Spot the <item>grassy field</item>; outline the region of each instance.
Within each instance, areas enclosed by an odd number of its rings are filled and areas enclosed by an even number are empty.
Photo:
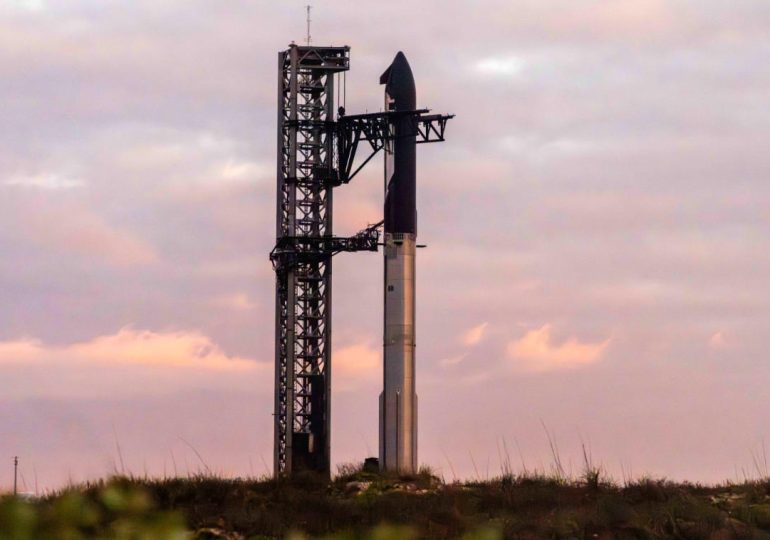
[[[88,485],[73,487],[37,500],[24,500],[7,496],[0,499],[0,540],[78,539],[85,538],[163,540],[167,539],[366,538],[381,540],[420,538],[443,539],[559,538],[598,539],[666,538],[693,539],[770,538],[770,481],[706,487],[644,478],[621,486],[603,481],[597,472],[576,480],[561,477],[504,475],[491,481],[445,484],[426,471],[414,476],[385,476],[348,468],[331,482],[309,475],[291,481],[222,479],[210,477],[154,480],[118,477]]]

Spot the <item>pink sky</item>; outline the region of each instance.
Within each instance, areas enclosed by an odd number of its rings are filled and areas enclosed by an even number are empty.
[[[611,474],[711,481],[757,476],[752,460],[770,434],[768,339],[770,335],[770,102],[770,5],[764,0],[564,0],[372,2],[314,1],[312,34],[316,43],[352,46],[346,106],[350,112],[380,109],[382,99],[378,76],[399,49],[407,54],[418,82],[418,105],[455,113],[446,143],[421,148],[418,168],[419,238],[430,246],[418,258],[418,392],[420,400],[420,459],[449,478],[499,475],[505,446],[515,467],[550,469],[551,459],[544,424],[573,472],[580,472],[582,442]],[[272,465],[273,275],[267,255],[274,241],[276,52],[304,35],[304,1],[0,0],[0,360],[0,461],[0,490],[11,485],[11,456],[19,454],[25,489],[53,487],[123,469],[138,474],[183,474],[205,468],[228,475],[264,474]],[[355,254],[335,258],[333,462],[359,460],[377,450],[377,402],[381,370],[381,255]],[[381,168],[373,166],[335,194],[336,233],[347,235],[381,218]]]

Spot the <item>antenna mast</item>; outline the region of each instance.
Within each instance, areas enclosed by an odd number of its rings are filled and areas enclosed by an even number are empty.
[[[311,11],[311,5],[307,4],[306,7],[307,17],[306,21],[307,27],[306,44],[309,46],[311,42],[311,36],[310,29],[311,19],[310,15]]]

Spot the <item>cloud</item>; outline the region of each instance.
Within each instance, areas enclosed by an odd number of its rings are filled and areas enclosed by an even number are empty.
[[[546,324],[539,329],[527,332],[523,337],[508,344],[507,353],[510,358],[515,361],[515,365],[529,371],[542,372],[576,368],[593,364],[599,361],[610,342],[610,338],[598,343],[583,343],[572,337],[561,344],[553,343],[551,335],[551,325]]]
[[[85,183],[82,179],[74,178],[52,173],[42,173],[35,175],[19,175],[13,176],[5,181],[5,185],[14,186],[30,187],[42,189],[55,190],[69,189],[83,186]]]
[[[66,215],[58,213],[30,216],[25,225],[31,242],[48,251],[62,251],[93,259],[99,259],[114,265],[123,266],[146,265],[156,261],[158,257],[154,250],[146,243],[130,232],[113,227],[95,214],[83,213],[76,215]]]
[[[454,366],[459,364],[466,358],[467,354],[458,355],[441,359],[438,363],[443,367],[447,367]]]
[[[372,347],[369,341],[359,341],[334,350],[332,360],[332,382],[334,390],[351,391],[363,385],[374,382],[381,374],[381,351]]]
[[[476,345],[481,342],[485,335],[488,324],[487,322],[484,322],[471,328],[464,333],[461,339],[462,343],[467,346],[472,346]]]
[[[674,19],[673,8],[663,0],[614,0],[609,2],[598,2],[593,10],[588,10],[588,14],[591,18],[591,27],[597,27],[609,32],[617,33],[660,32],[671,29]]]
[[[117,334],[99,337],[87,342],[72,345],[66,348],[66,352],[77,358],[87,362],[101,362],[149,365],[199,369],[215,371],[247,371],[254,368],[254,362],[246,359],[228,356],[207,337],[196,332],[181,332],[161,333],[123,328]]]
[[[20,9],[32,12],[41,12],[46,10],[47,6],[45,0],[12,0],[9,2],[11,7],[16,7]]]
[[[401,42],[418,79],[419,105],[457,114],[443,143],[419,148],[419,237],[431,247],[419,253],[419,380],[422,458],[435,460],[437,444],[457,430],[475,434],[483,415],[493,441],[514,409],[534,416],[533,431],[516,422],[522,440],[541,435],[539,416],[561,417],[568,429],[596,427],[615,456],[639,449],[639,442],[626,435],[628,407],[641,407],[635,430],[653,433],[673,411],[686,412],[696,453],[665,448],[666,435],[635,458],[637,465],[660,474],[726,477],[769,411],[734,394],[736,406],[715,416],[735,429],[732,456],[725,445],[707,445],[715,417],[681,408],[682,393],[660,386],[692,370],[717,329],[727,343],[714,370],[734,369],[745,385],[768,386],[763,337],[768,335],[770,252],[767,247],[770,156],[764,149],[768,134],[766,44],[770,21],[766,0],[731,3],[653,0],[414,2],[395,0],[394,5],[328,10],[342,25],[318,24],[316,43],[352,44],[346,107],[352,113],[382,108],[376,80]],[[17,0],[0,4],[0,96],[4,104],[0,138],[0,355],[17,359],[0,367],[0,395],[51,399],[157,393],[193,424],[221,430],[226,417],[233,433],[271,440],[270,429],[208,406],[202,416],[183,409],[192,388],[216,388],[212,403],[226,403],[239,389],[254,400],[247,412],[271,421],[271,363],[249,370],[196,367],[194,340],[159,331],[174,352],[162,364],[109,352],[140,338],[115,332],[129,321],[138,327],[195,329],[220,351],[206,359],[272,358],[274,277],[266,254],[275,242],[276,49],[303,34],[301,8],[284,3],[188,0],[115,2]],[[376,397],[381,376],[381,254],[347,254],[334,259],[334,355],[335,429],[348,434],[354,424],[338,416],[346,400],[376,441]],[[353,183],[334,191],[334,233],[348,235],[382,216],[381,155]],[[568,372],[569,393],[550,376],[521,385],[496,371],[510,339],[513,355],[504,361],[524,370],[562,369],[622,356],[623,364]],[[137,444],[150,459],[166,452],[154,433],[142,429],[157,406],[143,397],[125,411],[139,426]],[[515,345],[532,328],[517,323],[560,320],[573,334],[541,336],[540,347]],[[587,339],[582,325],[618,329],[610,348],[593,354],[605,336]],[[473,350],[462,343],[463,332],[483,320],[491,324]],[[21,404],[13,401],[0,443],[11,444]],[[24,423],[39,432],[63,423],[55,411]],[[65,448],[47,444],[44,459],[66,471]],[[710,382],[687,385],[718,409]],[[79,360],[68,345],[75,341],[104,359]],[[356,446],[335,435],[334,453],[344,455]],[[82,423],[88,423],[101,407],[80,405]],[[85,445],[73,463],[94,461],[94,449]],[[213,439],[223,450],[248,447],[230,441],[226,436]],[[448,19],[465,21],[462,35],[451,31]],[[491,371],[491,383],[462,386],[457,381],[478,381]],[[424,15],[399,21],[403,6]],[[381,25],[361,25],[373,8]],[[514,332],[507,338],[491,331],[504,325]],[[45,13],[26,13],[23,6],[46,6]],[[681,467],[655,468],[683,456]]]
[[[80,200],[60,195],[61,187],[54,188],[50,186],[34,192],[24,190],[18,185],[6,187],[3,195],[7,203],[6,211],[0,220],[13,222],[13,235],[9,237],[12,242],[23,246],[26,251],[35,246],[41,254],[54,254],[60,258],[81,257],[92,263],[97,261],[116,266],[128,266],[145,265],[157,261],[158,255],[150,245],[131,230],[111,224],[95,210]],[[49,193],[55,189],[58,193]]]
[[[381,217],[382,212],[381,203],[379,200],[379,192],[376,199],[372,199],[357,193],[346,194],[347,198],[344,205],[339,210],[335,209],[336,214],[334,223],[335,231],[339,231],[340,235],[351,235],[377,222]]]
[[[476,63],[475,68],[477,72],[487,75],[503,77],[512,77],[518,75],[524,69],[525,63],[521,58],[512,55],[503,57],[493,57],[485,58]]]
[[[40,342],[35,340],[23,339],[21,340],[0,342],[0,364],[6,364],[38,360],[42,349]]]
[[[38,340],[29,338],[0,342],[0,390],[5,398],[23,398],[41,396],[48,398],[86,398],[167,393],[186,388],[248,388],[256,383],[251,377],[267,369],[267,365],[248,358],[229,355],[208,337],[196,331],[156,332],[125,327],[113,334],[96,337],[90,340],[66,345],[47,345]]]
[[[245,293],[240,292],[234,294],[218,296],[213,300],[213,304],[233,310],[240,311],[250,311],[256,308],[258,304],[251,300],[251,298]]]
[[[482,383],[488,382],[493,375],[492,371],[481,371],[468,374],[461,377],[458,381],[460,385],[465,386],[476,386]]]
[[[274,171],[261,163],[251,162],[240,162],[233,160],[228,160],[221,169],[220,175],[222,179],[230,181],[239,181],[256,182],[270,176]]]
[[[727,341],[722,331],[718,331],[712,335],[709,339],[708,343],[710,348],[715,349],[721,349],[727,346]]]

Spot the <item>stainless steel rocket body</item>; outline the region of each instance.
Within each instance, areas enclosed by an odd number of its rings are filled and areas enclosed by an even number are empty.
[[[384,297],[384,334],[383,391],[380,397],[380,464],[383,469],[409,473],[417,470],[417,403],[415,369],[415,343],[416,209],[416,140],[408,124],[408,118],[395,115],[390,126],[391,136],[385,143],[385,202]],[[385,85],[385,108],[389,111],[411,111],[415,109],[415,86],[410,67],[403,54],[399,52],[391,65],[381,78],[381,83]]]
[[[387,470],[395,470],[403,472],[414,472],[417,467],[417,403],[415,369],[415,235],[408,233],[385,233],[385,257],[384,364],[384,389],[380,399],[381,420],[380,455],[382,467]]]

